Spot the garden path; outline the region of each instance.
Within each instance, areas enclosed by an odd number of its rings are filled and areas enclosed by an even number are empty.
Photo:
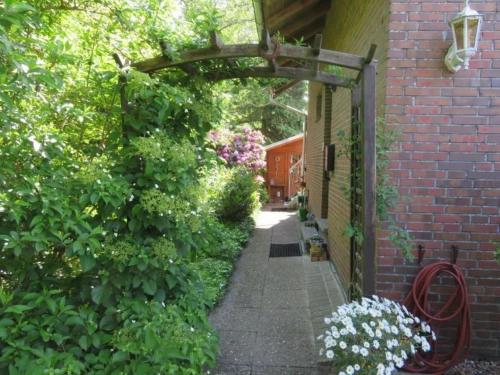
[[[208,373],[219,375],[315,375],[325,372],[318,364],[318,348],[314,338],[323,327],[323,317],[343,300],[339,287],[329,269],[328,262],[311,263],[307,256],[269,258],[270,243],[298,243],[299,224],[295,213],[270,211],[269,207],[259,213],[256,219],[256,229],[238,261],[225,298],[211,314],[210,320],[220,335],[220,351],[217,368]]]

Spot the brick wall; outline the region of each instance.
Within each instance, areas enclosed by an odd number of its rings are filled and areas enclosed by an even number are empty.
[[[322,209],[323,185],[324,181],[323,168],[324,123],[324,105],[321,103],[320,113],[317,117],[318,100],[323,100],[324,96],[324,90],[323,85],[316,83],[311,83],[309,87],[309,115],[307,120],[305,150],[305,175],[306,187],[308,194],[308,209],[318,217],[321,217]]]
[[[391,0],[390,30],[387,72],[386,105],[386,118],[388,123],[401,131],[402,135],[397,151],[392,154],[391,172],[403,198],[396,212],[396,220],[410,231],[416,244],[423,244],[427,250],[425,263],[438,259],[450,260],[450,245],[458,245],[460,252],[458,264],[463,268],[469,286],[473,325],[472,357],[500,358],[500,268],[495,261],[493,240],[500,240],[500,0],[471,1],[471,6],[485,15],[480,51],[471,62],[469,70],[451,74],[444,68],[443,59],[450,44],[451,32],[447,23],[463,6],[463,2],[456,0],[417,0],[413,1]],[[385,231],[380,231],[378,238],[378,292],[399,300],[407,292],[417,270],[416,265],[404,262],[398,250],[392,247]]]
[[[387,58],[389,3],[385,0],[334,0],[330,11],[327,17],[327,25],[323,33],[323,44],[325,48],[352,53],[365,57],[371,44],[377,44],[376,58],[379,62],[377,69],[377,109],[379,117],[384,115],[385,80],[385,73]],[[328,214],[329,222],[328,235],[330,255],[335,264],[344,288],[348,288],[350,277],[350,239],[343,234],[346,227],[350,220],[350,200],[346,196],[344,187],[350,185],[350,160],[340,156],[336,161],[335,172],[330,174],[328,194]],[[344,88],[338,88],[332,94],[331,104],[332,112],[330,127],[331,133],[331,142],[340,146],[337,133],[342,129],[349,136],[351,121],[351,91]]]

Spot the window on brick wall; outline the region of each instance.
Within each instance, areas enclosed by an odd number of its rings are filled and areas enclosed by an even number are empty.
[[[322,93],[319,93],[316,98],[316,113],[315,120],[316,122],[320,120],[322,115],[322,110],[323,100]]]

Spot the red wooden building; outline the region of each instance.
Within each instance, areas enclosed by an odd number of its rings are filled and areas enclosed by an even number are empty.
[[[303,146],[304,138],[302,133],[297,135],[269,145],[265,147],[267,168],[266,179],[266,184],[271,202],[276,203],[282,202],[292,196],[299,190],[302,173],[302,164]]]

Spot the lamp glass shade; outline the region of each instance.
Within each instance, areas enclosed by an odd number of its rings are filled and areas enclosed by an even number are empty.
[[[476,50],[477,50],[478,34],[480,22],[480,19],[475,17],[476,18],[473,18],[467,19],[468,25],[467,30],[468,28],[468,33],[467,38],[469,42],[468,44],[469,48]]]
[[[463,50],[464,48],[464,24],[463,19],[461,19],[456,22],[452,24],[456,45],[457,50]]]

